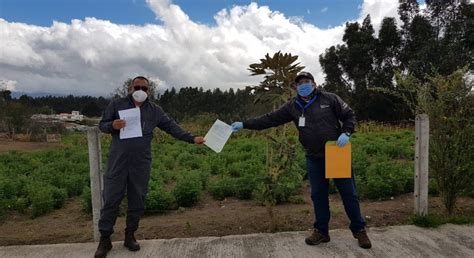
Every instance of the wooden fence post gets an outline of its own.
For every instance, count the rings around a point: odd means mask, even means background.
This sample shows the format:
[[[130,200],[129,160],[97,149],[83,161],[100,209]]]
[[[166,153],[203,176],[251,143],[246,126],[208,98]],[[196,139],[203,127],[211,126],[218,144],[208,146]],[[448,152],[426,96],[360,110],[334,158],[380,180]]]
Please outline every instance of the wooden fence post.
[[[415,184],[414,186],[415,208],[415,214],[423,216],[428,214],[428,188],[429,160],[429,118],[427,114],[421,114],[416,116],[415,123],[416,136],[415,155],[415,176],[414,180]]]
[[[93,127],[88,129],[87,133],[88,137],[89,160],[90,168],[90,181],[91,195],[92,205],[93,225],[94,239],[96,242],[100,240],[100,233],[98,229],[98,223],[100,216],[100,211],[103,205],[103,200],[102,196],[103,184],[102,168],[101,151],[100,135],[99,131],[97,127]]]

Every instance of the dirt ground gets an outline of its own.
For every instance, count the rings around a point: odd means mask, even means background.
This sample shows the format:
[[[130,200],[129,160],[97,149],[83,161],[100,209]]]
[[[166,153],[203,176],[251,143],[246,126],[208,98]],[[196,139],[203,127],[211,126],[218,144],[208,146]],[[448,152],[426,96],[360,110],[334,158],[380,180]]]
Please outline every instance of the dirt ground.
[[[32,151],[48,149],[52,149],[57,148],[62,146],[58,143],[35,142],[8,141],[2,140],[0,140],[0,141],[0,154],[5,153],[11,151],[23,151],[21,152],[28,151]]]
[[[165,214],[155,215],[146,215],[142,218],[139,230],[136,235],[137,239],[146,239],[211,236],[217,236],[269,232],[270,223],[266,209],[252,201],[242,201],[234,199],[227,199],[223,201],[217,201],[206,195],[196,207],[174,211]],[[91,216],[82,212],[80,198],[69,199],[64,208],[35,219],[30,219],[27,215],[14,212],[7,215],[0,223],[0,245],[39,244],[82,242],[93,241]],[[362,214],[366,217],[368,227],[405,224],[413,212],[413,194],[406,194],[387,201],[361,201]],[[310,230],[314,219],[312,206],[309,193],[309,187],[307,185],[302,193],[305,203],[301,204],[286,204],[276,206],[275,213],[278,223],[277,231],[297,231]],[[347,227],[349,223],[338,195],[330,195],[332,216],[330,224],[331,229]],[[474,199],[468,198],[459,198],[457,213],[468,216],[474,216]],[[429,213],[443,214],[443,207],[440,197],[429,197]],[[126,218],[122,216],[118,218],[113,237],[114,241],[123,239],[123,231]]]

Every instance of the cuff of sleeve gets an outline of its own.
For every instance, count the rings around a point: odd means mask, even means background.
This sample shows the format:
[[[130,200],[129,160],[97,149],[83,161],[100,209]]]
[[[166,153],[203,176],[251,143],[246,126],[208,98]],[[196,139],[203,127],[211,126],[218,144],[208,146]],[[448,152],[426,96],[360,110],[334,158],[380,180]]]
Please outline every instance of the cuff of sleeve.
[[[195,143],[194,140],[195,136],[194,135],[190,135],[188,139],[185,140],[188,142],[194,144]]]
[[[113,133],[119,133],[120,131],[120,129],[118,129],[118,130],[113,127],[112,122],[110,125],[110,132]]]
[[[342,131],[343,133],[348,134],[350,134],[348,136],[352,135],[354,132],[354,130],[349,128],[343,128]]]

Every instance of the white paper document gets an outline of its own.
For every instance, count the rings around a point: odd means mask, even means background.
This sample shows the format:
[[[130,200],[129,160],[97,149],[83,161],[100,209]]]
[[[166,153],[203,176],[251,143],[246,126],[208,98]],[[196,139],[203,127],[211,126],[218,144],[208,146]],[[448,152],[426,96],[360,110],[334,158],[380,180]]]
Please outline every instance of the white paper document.
[[[130,109],[122,110],[118,111],[120,119],[125,120],[126,124],[124,128],[120,129],[120,139],[125,139],[138,137],[142,137],[141,118],[140,109],[138,108],[132,108]]]
[[[232,127],[229,125],[217,119],[208,132],[205,137],[205,145],[206,145],[217,153],[221,152],[225,144],[229,138],[232,133]]]

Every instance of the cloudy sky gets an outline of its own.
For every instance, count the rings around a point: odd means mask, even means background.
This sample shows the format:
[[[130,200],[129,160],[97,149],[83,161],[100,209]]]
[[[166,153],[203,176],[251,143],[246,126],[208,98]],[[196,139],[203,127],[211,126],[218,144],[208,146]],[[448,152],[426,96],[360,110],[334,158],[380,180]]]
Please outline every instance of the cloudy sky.
[[[277,0],[255,1],[233,0],[53,0],[0,0],[0,78],[9,90],[30,93],[46,92],[56,94],[107,96],[127,79],[139,75],[145,75],[159,83],[160,90],[190,86],[226,89],[258,84],[262,77],[250,77],[247,68],[249,64],[257,62],[267,53],[272,54],[277,51],[288,52],[298,56],[301,63],[314,75],[319,83],[325,79],[317,58],[328,48],[341,42],[345,21],[360,21],[369,13],[376,29],[385,16],[397,17],[398,0]]]

